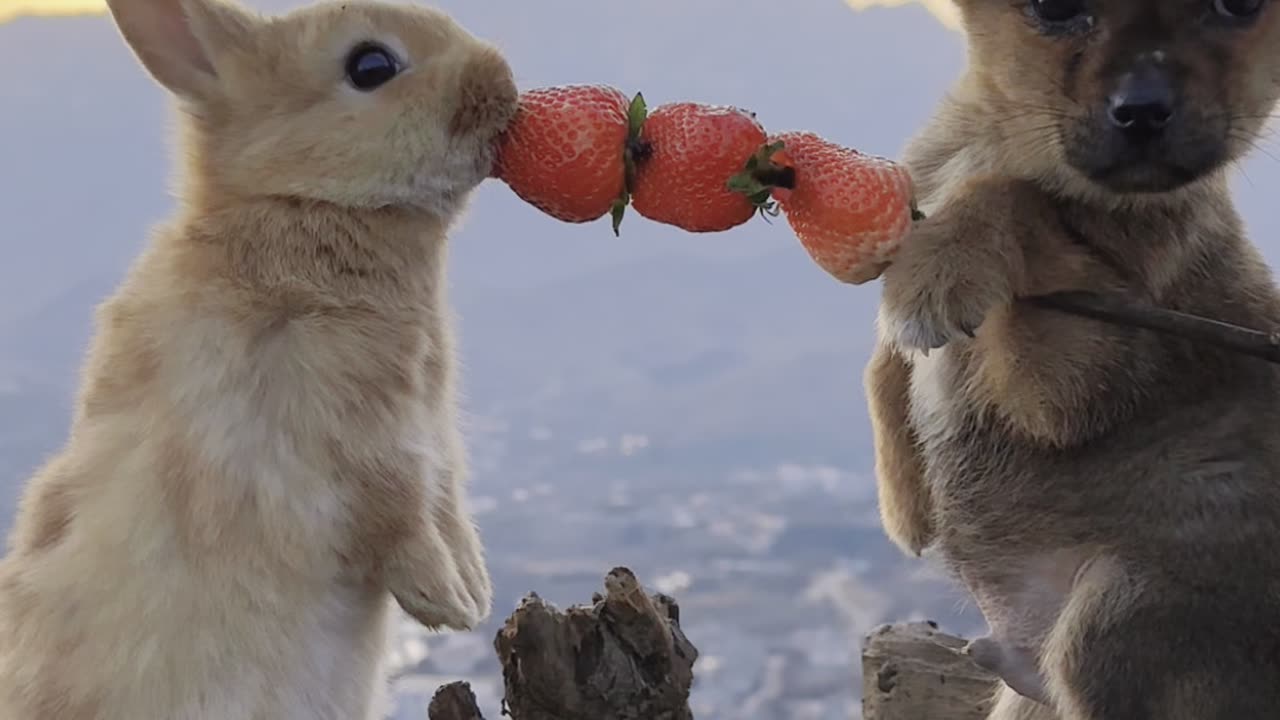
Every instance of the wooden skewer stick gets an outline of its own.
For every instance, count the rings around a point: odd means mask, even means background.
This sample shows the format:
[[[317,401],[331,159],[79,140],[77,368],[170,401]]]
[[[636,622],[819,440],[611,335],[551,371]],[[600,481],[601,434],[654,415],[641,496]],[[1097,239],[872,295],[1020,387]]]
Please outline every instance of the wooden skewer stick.
[[[1265,332],[1186,313],[1130,302],[1119,297],[1086,291],[1067,291],[1024,298],[1020,301],[1039,307],[1068,313],[1114,324],[1141,328],[1213,345],[1280,364],[1280,332]],[[912,222],[924,220],[927,216],[912,205]]]
[[[1025,298],[1021,301],[1040,307],[1069,313],[1115,324],[1137,327],[1203,342],[1280,364],[1280,333],[1269,333],[1181,312],[1133,303],[1111,296],[1081,291],[1069,291]]]

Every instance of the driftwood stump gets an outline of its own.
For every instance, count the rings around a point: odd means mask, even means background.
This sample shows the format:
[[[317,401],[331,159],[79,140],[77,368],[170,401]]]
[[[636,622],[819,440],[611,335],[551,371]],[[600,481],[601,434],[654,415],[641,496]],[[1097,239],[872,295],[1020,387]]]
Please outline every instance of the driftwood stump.
[[[438,689],[430,702],[428,709],[429,720],[485,720],[478,706],[475,695],[467,682],[456,682],[445,685]]]
[[[513,720],[693,720],[688,704],[698,652],[680,630],[678,604],[664,594],[648,595],[629,568],[615,568],[604,578],[605,594],[596,594],[591,605],[559,610],[531,592],[497,633],[494,643],[503,671],[505,690],[504,709]],[[429,707],[429,720],[483,720],[468,684],[454,683],[438,690]]]
[[[863,720],[984,720],[989,712],[997,685],[994,677],[960,652],[967,641],[938,631],[934,622],[883,625],[865,639],[862,655],[863,679],[862,698]]]
[[[604,578],[605,593],[593,596],[592,603],[562,611],[530,592],[495,636],[494,647],[501,663],[505,688],[504,715],[514,720],[694,720],[688,704],[698,652],[681,631],[678,604],[666,595],[646,593],[631,570],[617,567]],[[866,637],[862,651],[863,682],[862,701],[863,720],[986,720],[998,682],[961,652],[966,640],[940,632],[933,622],[884,625]],[[442,686],[429,703],[428,720],[484,720],[471,688],[463,681]]]

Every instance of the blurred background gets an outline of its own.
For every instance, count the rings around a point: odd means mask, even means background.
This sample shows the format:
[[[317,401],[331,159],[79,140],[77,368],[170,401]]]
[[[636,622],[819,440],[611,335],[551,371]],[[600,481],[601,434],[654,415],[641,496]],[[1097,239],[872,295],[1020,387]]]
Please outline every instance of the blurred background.
[[[453,236],[452,294],[460,319],[474,496],[498,591],[493,621],[474,633],[427,636],[405,621],[393,648],[399,719],[424,718],[426,702],[439,683],[471,680],[487,715],[497,718],[501,686],[491,647],[494,630],[531,589],[561,606],[588,600],[610,566],[628,564],[651,586],[679,598],[686,634],[701,651],[693,707],[699,720],[790,720],[856,717],[860,636],[884,621],[931,617],[952,633],[980,631],[978,615],[922,562],[907,561],[884,539],[878,525],[861,372],[869,350],[879,286],[842,287],[810,261],[782,220],[752,222],[729,233],[700,237],[631,216],[617,239],[605,220],[585,226],[563,225],[521,202],[502,184],[489,180],[479,190],[464,226]],[[164,95],[137,64],[94,0],[0,0],[0,66],[10,68],[0,100],[0,531],[7,531],[21,486],[32,469],[63,442],[93,306],[115,287],[150,227],[170,211],[170,115]],[[949,1],[871,0],[436,0],[471,30],[505,48],[522,87],[598,81],[645,94],[651,106],[680,99],[753,108],[769,130],[808,129],[871,153],[895,156],[965,62]],[[1280,251],[1273,203],[1280,165],[1269,145],[1238,170],[1236,181],[1242,210],[1270,260]],[[251,7],[274,12],[297,2],[249,0]]]

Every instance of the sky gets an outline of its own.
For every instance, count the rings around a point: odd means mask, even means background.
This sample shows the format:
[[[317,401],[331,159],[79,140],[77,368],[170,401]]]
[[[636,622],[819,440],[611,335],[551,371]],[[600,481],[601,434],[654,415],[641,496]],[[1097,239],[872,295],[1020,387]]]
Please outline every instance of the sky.
[[[0,23],[17,16],[64,15],[84,14],[102,12],[105,8],[104,0],[0,0]],[[931,12],[940,22],[949,27],[958,27],[958,17],[954,7],[949,0],[846,0],[848,5],[855,10],[862,10],[872,7],[894,7],[918,1]]]

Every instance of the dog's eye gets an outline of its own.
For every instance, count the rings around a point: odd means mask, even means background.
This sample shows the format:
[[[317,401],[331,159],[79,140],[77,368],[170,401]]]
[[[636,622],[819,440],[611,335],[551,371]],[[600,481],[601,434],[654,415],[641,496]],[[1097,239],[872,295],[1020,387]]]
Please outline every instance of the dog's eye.
[[[1030,0],[1030,8],[1037,18],[1044,22],[1051,23],[1064,23],[1080,17],[1086,13],[1086,3],[1082,0]],[[1227,2],[1232,0],[1216,0],[1220,2]],[[1243,2],[1247,0],[1233,0],[1237,2]]]
[[[1228,18],[1236,18],[1245,19],[1257,14],[1261,9],[1266,0],[1213,0],[1214,11],[1219,15]]]
[[[394,56],[386,49],[376,44],[366,43],[358,46],[348,55],[345,68],[347,77],[354,87],[363,91],[370,91],[386,83],[398,74],[400,68]]]

